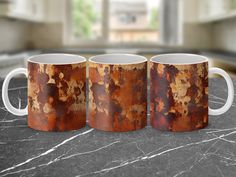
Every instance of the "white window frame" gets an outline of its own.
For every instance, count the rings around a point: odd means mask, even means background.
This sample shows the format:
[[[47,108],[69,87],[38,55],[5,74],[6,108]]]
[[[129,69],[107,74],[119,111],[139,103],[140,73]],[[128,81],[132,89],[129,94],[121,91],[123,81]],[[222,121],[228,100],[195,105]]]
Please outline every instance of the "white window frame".
[[[157,47],[155,46],[162,47],[166,47],[166,45],[162,43],[161,42],[160,40],[156,42],[147,41],[143,42],[110,42],[109,39],[109,0],[101,0],[102,2],[102,36],[101,38],[88,40],[89,39],[83,39],[75,38],[72,34],[72,20],[71,16],[72,8],[72,0],[67,0],[65,5],[66,7],[65,17],[64,24],[64,44],[67,46],[82,46],[80,47],[92,46],[97,47],[95,46],[102,47],[114,47],[118,46],[127,47]]]
[[[71,19],[73,9],[72,4],[72,0],[67,0],[65,5],[66,7],[65,17],[64,24],[64,43],[67,45],[80,45],[84,46],[89,45],[96,45],[106,42],[108,37],[107,30],[109,29],[108,26],[109,25],[108,22],[109,22],[107,18],[108,18],[108,4],[110,3],[106,3],[110,0],[101,0],[102,4],[102,37],[100,38],[88,40],[90,39],[86,39],[76,38],[72,35],[72,17]]]

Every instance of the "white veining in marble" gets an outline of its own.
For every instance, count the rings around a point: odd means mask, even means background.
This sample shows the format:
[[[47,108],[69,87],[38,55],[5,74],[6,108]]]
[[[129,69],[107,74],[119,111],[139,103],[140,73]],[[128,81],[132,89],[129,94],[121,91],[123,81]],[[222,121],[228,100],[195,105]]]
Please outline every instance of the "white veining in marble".
[[[0,156],[0,172],[0,176],[100,176],[165,176],[177,177],[190,176],[216,176],[229,177],[236,176],[236,118],[235,99],[233,106],[228,112],[221,116],[210,116],[210,125],[204,129],[192,132],[180,133],[162,132],[155,130],[149,125],[144,129],[134,132],[120,133],[102,132],[87,127],[83,130],[60,133],[51,133],[35,131],[27,127],[26,121],[26,117],[16,117],[7,112],[0,100],[0,149],[2,148]],[[219,107],[226,103],[224,98],[227,91],[218,81],[212,88],[221,88],[223,96],[219,93],[219,89],[209,94],[209,101],[211,105]],[[26,89],[25,85],[20,87],[12,88],[10,94],[16,98],[12,101],[16,107],[23,107],[26,101],[22,96],[25,95]]]
[[[52,152],[56,150],[59,147],[70,141],[71,141],[76,138],[83,135],[87,134],[94,130],[95,129],[90,129],[86,131],[71,137],[63,141],[55,146],[44,152],[38,155],[26,160],[26,161],[20,163],[6,169],[0,171],[0,174],[5,173],[3,172],[9,171],[16,168],[26,164],[40,157],[47,155]]]

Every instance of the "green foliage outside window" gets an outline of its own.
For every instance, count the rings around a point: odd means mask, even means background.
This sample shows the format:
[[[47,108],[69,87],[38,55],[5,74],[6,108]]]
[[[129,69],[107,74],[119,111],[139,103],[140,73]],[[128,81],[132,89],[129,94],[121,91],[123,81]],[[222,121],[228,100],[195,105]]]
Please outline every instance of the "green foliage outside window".
[[[156,8],[152,8],[151,11],[151,15],[149,25],[151,29],[158,29],[159,27],[159,22],[158,24],[159,19],[158,21],[159,16],[158,18],[158,12]]]
[[[230,8],[233,10],[236,10],[236,0],[231,0],[230,4]]]
[[[73,27],[74,33],[76,37],[88,38],[92,38],[93,34],[92,33],[92,26],[93,24],[96,20],[96,14],[94,13],[93,4],[93,0],[73,0],[73,12],[72,16],[73,22]]]

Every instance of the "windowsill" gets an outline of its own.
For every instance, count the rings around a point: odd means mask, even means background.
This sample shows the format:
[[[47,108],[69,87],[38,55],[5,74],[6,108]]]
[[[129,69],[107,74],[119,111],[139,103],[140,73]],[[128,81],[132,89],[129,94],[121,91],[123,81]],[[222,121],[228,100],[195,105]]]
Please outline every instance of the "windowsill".
[[[122,47],[118,48],[114,48],[108,47],[110,48],[104,47],[106,48],[98,47],[90,47],[92,46],[84,48],[78,47],[64,47],[60,49],[46,49],[42,51],[45,53],[70,53],[82,55],[96,55],[110,53],[126,53],[142,55],[155,55],[167,53],[198,53],[198,50],[182,48],[174,48],[156,47],[145,48],[137,47],[128,48]]]
[[[96,41],[84,41],[70,40],[72,41],[68,41],[64,42],[64,47],[73,48],[109,48],[127,48],[131,49],[140,48],[157,48],[155,47],[162,48],[184,48],[184,46],[180,45],[168,45],[162,44],[159,42],[124,42],[126,43],[118,42],[112,42]]]
[[[88,40],[78,39],[71,36],[66,33],[64,33],[63,42],[63,47],[72,48],[114,48],[127,48],[131,49],[140,48],[172,48],[182,48],[186,47],[181,45],[183,44],[175,45],[177,44],[171,45],[162,44],[159,40],[159,42],[152,42],[148,41],[138,42],[110,42],[105,39]]]

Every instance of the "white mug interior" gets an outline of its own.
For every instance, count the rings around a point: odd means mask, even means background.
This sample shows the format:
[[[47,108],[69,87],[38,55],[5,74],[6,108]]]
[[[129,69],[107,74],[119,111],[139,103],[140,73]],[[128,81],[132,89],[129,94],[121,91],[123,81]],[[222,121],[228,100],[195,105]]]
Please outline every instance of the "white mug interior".
[[[181,65],[196,64],[201,63],[208,62],[208,58],[204,56],[193,54],[178,53],[175,53],[171,54],[167,54],[157,55],[151,58],[150,61],[156,63],[164,64],[175,65]]]
[[[105,55],[100,55],[94,56],[89,59],[90,62],[102,64],[117,65],[137,64],[145,62],[147,62],[147,59],[143,56],[131,54],[103,54]]]
[[[28,59],[28,62],[40,64],[46,64],[59,65],[76,64],[81,63],[86,61],[87,60],[83,57],[78,55],[58,53],[59,54],[42,54],[33,56]]]

